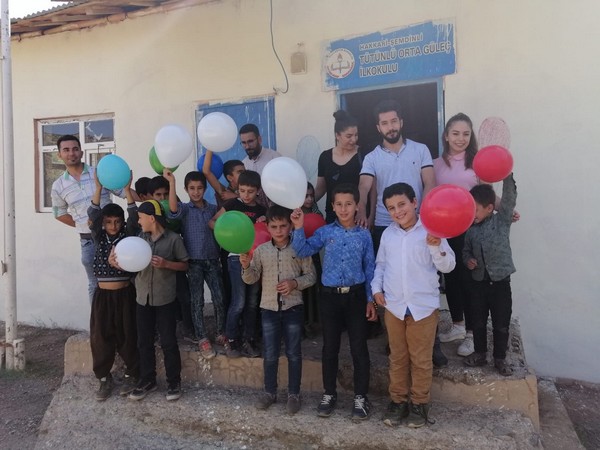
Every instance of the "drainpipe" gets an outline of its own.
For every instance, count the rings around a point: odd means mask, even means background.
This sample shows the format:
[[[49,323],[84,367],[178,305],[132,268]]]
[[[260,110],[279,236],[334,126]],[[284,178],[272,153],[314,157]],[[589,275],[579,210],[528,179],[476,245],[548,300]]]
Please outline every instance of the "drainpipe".
[[[16,231],[15,208],[14,157],[13,104],[12,93],[11,44],[8,0],[1,0],[0,25],[2,81],[2,141],[4,193],[4,253],[0,271],[4,279],[6,312],[6,340],[4,344],[6,369],[13,370],[22,370],[24,365],[23,341],[17,339],[16,271]]]

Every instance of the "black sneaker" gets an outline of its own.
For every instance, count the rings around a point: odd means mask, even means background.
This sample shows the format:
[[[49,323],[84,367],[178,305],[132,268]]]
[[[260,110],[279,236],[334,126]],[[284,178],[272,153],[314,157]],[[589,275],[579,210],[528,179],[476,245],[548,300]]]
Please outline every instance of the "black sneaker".
[[[337,396],[335,395],[324,394],[321,401],[317,408],[319,418],[320,417],[329,417],[334,411],[337,400]]]
[[[257,401],[255,404],[256,409],[261,410],[265,410],[267,409],[278,400],[275,394],[273,394],[266,392],[262,392],[259,396]]]
[[[238,344],[235,340],[230,340],[226,342],[224,346],[226,355],[229,358],[237,358],[241,357],[241,353],[239,349],[238,348]]]
[[[407,424],[408,427],[413,428],[419,428],[427,424],[432,424],[436,421],[431,419],[429,417],[430,404],[415,404],[411,403],[409,409],[409,414]]]
[[[352,420],[364,420],[368,419],[370,413],[371,405],[367,397],[362,395],[354,395],[354,404],[352,412]]]
[[[157,387],[156,381],[140,381],[136,387],[128,396],[129,399],[138,401],[144,399],[148,393],[155,391]]]
[[[247,340],[243,343],[242,347],[241,352],[242,350],[242,355],[251,358],[256,358],[260,356],[260,352],[257,347],[254,341],[252,340]]]
[[[383,420],[384,424],[391,427],[400,425],[401,421],[409,415],[409,409],[408,402],[404,401],[405,402],[397,403],[392,401],[388,406],[386,413],[384,415]]]
[[[436,336],[433,349],[433,353],[432,358],[434,367],[439,368],[448,365],[448,359],[443,352],[441,348],[441,343],[438,336]]]
[[[464,358],[463,362],[465,366],[472,367],[477,367],[484,366],[487,364],[487,360],[486,353],[479,353],[475,352]]]
[[[169,401],[174,401],[178,400],[181,396],[181,387],[179,382],[175,383],[173,383],[169,384],[166,396],[166,400]]]
[[[290,415],[294,415],[295,414],[300,410],[301,406],[301,399],[299,394],[288,394],[288,398],[286,406],[287,413]]]
[[[135,390],[139,381],[138,379],[134,377],[129,375],[125,375],[119,392],[120,396],[126,396],[128,395]]]
[[[110,397],[113,389],[113,382],[112,377],[109,373],[109,375],[100,379],[100,384],[99,388],[96,393],[96,401],[104,401]]]

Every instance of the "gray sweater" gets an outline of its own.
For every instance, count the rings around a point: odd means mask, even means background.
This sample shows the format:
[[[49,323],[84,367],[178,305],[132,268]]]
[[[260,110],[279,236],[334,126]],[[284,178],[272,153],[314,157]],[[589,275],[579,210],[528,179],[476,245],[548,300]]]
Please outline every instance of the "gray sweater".
[[[465,265],[470,258],[477,259],[477,267],[471,271],[473,279],[477,281],[483,281],[486,269],[492,281],[499,281],[507,277],[516,271],[513,263],[509,237],[513,213],[516,204],[517,190],[512,173],[503,182],[502,200],[498,212],[478,224],[474,224],[467,232],[465,238],[465,243],[462,256]]]

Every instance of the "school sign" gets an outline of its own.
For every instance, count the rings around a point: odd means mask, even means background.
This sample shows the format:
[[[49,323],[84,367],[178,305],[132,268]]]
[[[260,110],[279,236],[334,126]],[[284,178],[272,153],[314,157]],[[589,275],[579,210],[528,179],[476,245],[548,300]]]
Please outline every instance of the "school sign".
[[[455,47],[455,28],[453,20],[437,20],[384,32],[377,32],[353,38],[330,41],[325,44],[323,51],[323,89],[327,91],[350,89],[394,83],[399,81],[432,78],[454,73],[456,68]]]

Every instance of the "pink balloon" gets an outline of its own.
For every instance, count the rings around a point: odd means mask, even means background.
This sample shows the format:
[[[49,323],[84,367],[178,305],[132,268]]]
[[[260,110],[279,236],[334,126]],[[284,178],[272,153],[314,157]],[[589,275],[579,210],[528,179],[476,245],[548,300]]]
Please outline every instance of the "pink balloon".
[[[512,172],[513,164],[513,158],[509,150],[503,147],[495,145],[490,145],[478,151],[473,161],[473,169],[478,177],[483,181],[490,183],[497,182],[503,180]]]
[[[458,186],[448,184],[444,184],[433,189],[425,196],[420,209],[420,218],[424,226],[430,234],[442,238],[448,238],[458,236],[465,232],[471,225],[475,217],[475,202],[470,192],[463,188]]]

